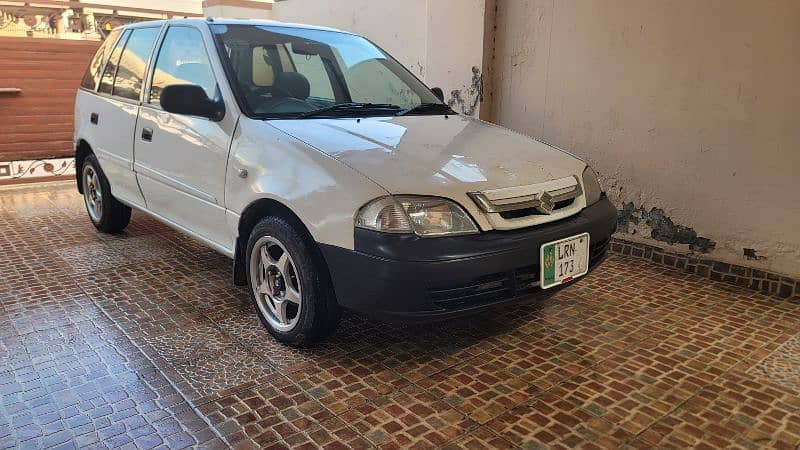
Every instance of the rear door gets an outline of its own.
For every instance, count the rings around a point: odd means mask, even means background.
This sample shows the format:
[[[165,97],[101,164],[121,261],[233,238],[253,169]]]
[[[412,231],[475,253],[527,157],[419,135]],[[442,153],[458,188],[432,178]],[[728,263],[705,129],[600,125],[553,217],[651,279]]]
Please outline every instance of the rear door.
[[[226,101],[226,117],[218,122],[205,118],[169,113],[161,108],[160,93],[167,86],[173,84],[194,84],[203,87],[210,99],[221,96],[218,82],[224,75],[215,73],[211,60],[213,48],[207,47],[200,29],[192,25],[170,25],[165,33],[151,71],[151,85],[140,113],[135,135],[135,170],[150,211],[223,248],[233,249],[232,240],[227,224],[224,203],[225,174],[230,141],[236,125],[236,116],[230,100]]]
[[[139,111],[144,74],[154,45],[160,31],[160,27],[127,29],[116,44],[110,56],[100,79],[97,94],[92,96],[76,114],[86,115],[82,120],[88,119],[93,132],[89,142],[103,170],[110,182],[112,193],[115,197],[134,206],[143,207],[145,204],[133,170],[134,157],[133,152],[134,132]]]

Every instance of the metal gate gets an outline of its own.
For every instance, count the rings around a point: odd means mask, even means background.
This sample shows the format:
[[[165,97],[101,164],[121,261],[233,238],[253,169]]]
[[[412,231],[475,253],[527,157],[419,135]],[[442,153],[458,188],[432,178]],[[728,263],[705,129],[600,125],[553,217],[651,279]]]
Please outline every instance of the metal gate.
[[[88,63],[100,43],[96,41],[19,37],[0,37],[0,183],[27,178],[49,177],[69,174],[72,169],[70,160],[65,159],[73,155],[72,140],[73,114],[75,94]]]

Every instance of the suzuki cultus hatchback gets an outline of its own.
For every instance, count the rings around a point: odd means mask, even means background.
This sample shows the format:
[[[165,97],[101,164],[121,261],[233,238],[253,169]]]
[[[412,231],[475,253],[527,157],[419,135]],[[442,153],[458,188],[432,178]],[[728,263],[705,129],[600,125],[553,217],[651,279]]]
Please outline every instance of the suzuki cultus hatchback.
[[[442,100],[441,89],[430,89],[385,52],[363,37],[336,30],[263,21],[186,19],[133,24],[112,31],[91,62],[77,94],[74,132],[78,186],[93,224],[102,232],[118,232],[127,226],[134,207],[233,258],[233,282],[248,286],[264,326],[280,341],[298,346],[323,338],[335,328],[343,307],[384,320],[410,322],[441,320],[503,306],[508,307],[583,276],[603,259],[616,224],[616,210],[601,191],[595,173],[580,158],[516,133],[455,113]]]

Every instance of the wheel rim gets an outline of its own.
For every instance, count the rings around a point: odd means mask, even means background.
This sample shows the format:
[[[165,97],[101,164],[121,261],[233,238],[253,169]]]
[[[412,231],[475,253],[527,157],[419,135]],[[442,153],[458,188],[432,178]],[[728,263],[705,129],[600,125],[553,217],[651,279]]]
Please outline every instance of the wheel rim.
[[[83,170],[83,184],[84,196],[86,207],[92,221],[96,223],[99,222],[102,215],[102,204],[103,194],[97,171],[88,163]]]
[[[302,308],[302,293],[299,277],[294,262],[286,248],[279,240],[271,236],[265,236],[258,240],[253,248],[253,254],[250,259],[251,284],[259,310],[271,325],[277,330],[286,332],[292,330],[297,324]]]

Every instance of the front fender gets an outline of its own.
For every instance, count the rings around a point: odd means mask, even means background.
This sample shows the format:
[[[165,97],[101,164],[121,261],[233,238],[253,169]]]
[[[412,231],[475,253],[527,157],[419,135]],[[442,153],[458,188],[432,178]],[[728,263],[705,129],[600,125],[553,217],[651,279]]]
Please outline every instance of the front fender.
[[[331,157],[286,134],[265,122],[242,117],[235,132],[228,163],[225,200],[227,209],[233,214],[234,219],[229,221],[233,236],[238,236],[238,218],[247,206],[260,199],[272,199],[287,207],[299,217],[317,242],[353,250],[354,228],[354,217],[357,210],[371,199],[389,194],[385,190],[361,174]]]

